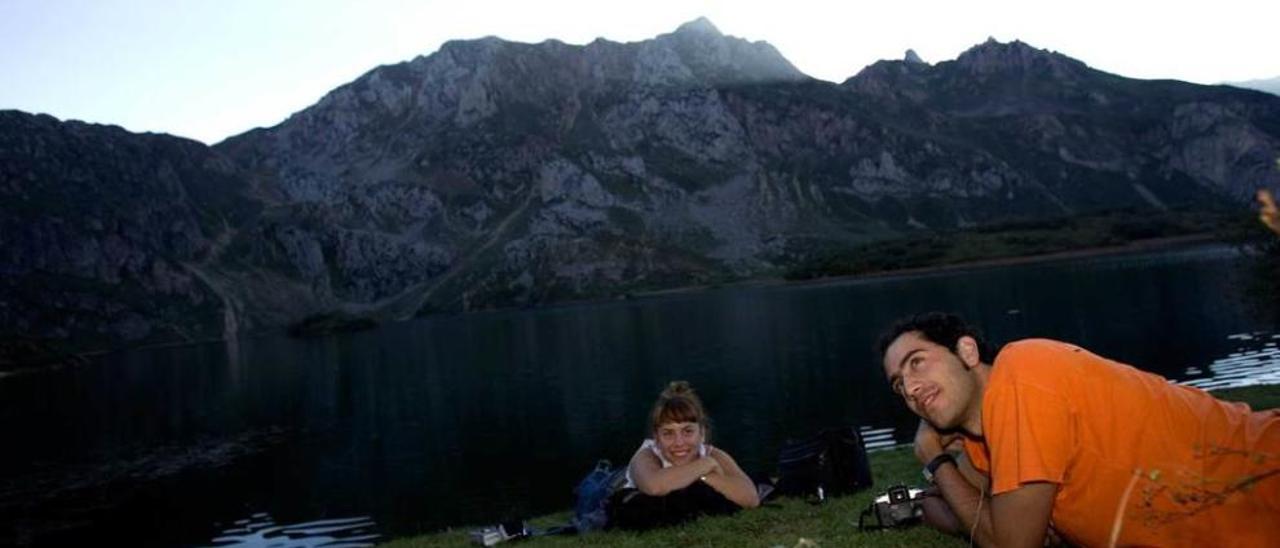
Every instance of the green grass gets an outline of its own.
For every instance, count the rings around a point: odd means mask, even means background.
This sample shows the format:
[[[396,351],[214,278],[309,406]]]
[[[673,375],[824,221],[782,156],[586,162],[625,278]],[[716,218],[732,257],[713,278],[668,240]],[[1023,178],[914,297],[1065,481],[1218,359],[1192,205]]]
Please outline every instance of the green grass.
[[[923,484],[919,465],[908,446],[870,454],[875,485],[873,489],[845,497],[833,498],[821,505],[813,505],[800,500],[784,499],[732,516],[704,518],[682,526],[637,533],[627,532],[596,532],[577,536],[543,537],[520,541],[519,546],[540,547],[577,546],[688,546],[733,547],[748,546],[793,548],[804,538],[820,546],[924,547],[933,546],[961,547],[966,543],[920,526],[902,530],[858,532],[857,522],[860,512],[868,506],[875,495],[896,483]],[[395,540],[383,545],[397,548],[463,546],[471,545],[466,532],[474,527],[461,527],[442,532]],[[1214,395],[1222,399],[1248,402],[1255,410],[1280,407],[1280,385],[1214,391]],[[536,529],[569,522],[572,513],[567,511],[530,520]]]
[[[1280,408],[1280,385],[1267,385],[1265,386],[1253,386],[1215,391],[1212,393],[1217,397],[1224,400],[1247,402],[1255,411],[1260,410]]]
[[[1122,210],[1067,218],[1028,219],[948,232],[921,232],[898,238],[867,243],[851,249],[818,249],[808,253],[808,258],[790,266],[784,274],[787,280],[805,280],[825,277],[855,275],[958,264],[976,261],[1038,255],[1057,252],[1113,246],[1145,240],[1216,232],[1238,220],[1235,214],[1193,211],[1151,212]]]

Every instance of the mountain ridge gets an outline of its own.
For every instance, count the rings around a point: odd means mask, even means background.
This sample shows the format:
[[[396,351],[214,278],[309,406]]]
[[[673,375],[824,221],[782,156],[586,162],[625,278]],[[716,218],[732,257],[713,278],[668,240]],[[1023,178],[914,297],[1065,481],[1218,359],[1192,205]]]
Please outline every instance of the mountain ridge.
[[[489,38],[448,42],[432,54],[374,68],[272,127],[253,130],[208,147],[192,141],[0,111],[0,230],[11,235],[0,257],[0,336],[31,336],[101,347],[271,329],[317,315],[340,314],[389,321],[435,312],[524,305],[773,274],[822,252],[929,230],[947,231],[1029,217],[1067,216],[1124,208],[1154,211],[1239,206],[1258,184],[1279,186],[1273,159],[1280,154],[1280,98],[1224,87],[1130,79],[1094,70],[1078,60],[1019,42],[978,44],[950,62],[879,61],[838,85],[804,76],[770,45],[722,35],[709,21],[697,20],[647,41],[525,44]]]
[[[1275,95],[1280,95],[1280,76],[1276,77],[1233,82],[1224,82],[1221,84],[1240,88],[1256,90]]]

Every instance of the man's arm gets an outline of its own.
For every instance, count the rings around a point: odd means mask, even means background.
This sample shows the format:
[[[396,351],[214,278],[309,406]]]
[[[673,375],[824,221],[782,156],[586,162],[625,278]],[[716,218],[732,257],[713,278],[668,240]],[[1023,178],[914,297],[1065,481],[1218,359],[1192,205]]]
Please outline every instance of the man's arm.
[[[1007,547],[1042,547],[1049,528],[1053,504],[1058,488],[1057,484],[1045,482],[1025,483],[1015,490],[994,496],[991,501],[995,538],[994,546]]]
[[[934,473],[934,481],[951,510],[976,543],[982,546],[1017,547],[1041,547],[1046,535],[1058,486],[1047,482],[1026,483],[1015,490],[991,497],[984,491],[989,482],[983,481],[977,485],[964,475],[955,462],[943,463]],[[922,463],[927,463],[942,452],[944,447],[957,439],[954,434],[942,435],[922,419],[915,440],[915,453]]]
[[[936,485],[956,517],[979,546],[1018,547],[1042,547],[1047,532],[1057,485],[1045,482],[1028,483],[1012,491],[991,497],[987,496],[966,480],[955,465],[948,463],[938,468],[934,476]]]
[[[952,512],[959,521],[965,534],[969,534],[980,546],[993,546],[994,532],[991,527],[992,523],[990,498],[967,480],[954,463],[942,464],[935,472],[932,479]]]
[[[930,495],[922,500],[925,522],[932,527],[950,535],[967,535],[970,531],[965,529],[950,506],[942,495],[938,487],[935,485],[925,491]],[[976,470],[963,451],[951,446],[962,445],[953,441],[953,445],[948,447],[947,452],[952,454],[961,475],[966,481],[980,492],[989,492],[989,481],[984,474]]]

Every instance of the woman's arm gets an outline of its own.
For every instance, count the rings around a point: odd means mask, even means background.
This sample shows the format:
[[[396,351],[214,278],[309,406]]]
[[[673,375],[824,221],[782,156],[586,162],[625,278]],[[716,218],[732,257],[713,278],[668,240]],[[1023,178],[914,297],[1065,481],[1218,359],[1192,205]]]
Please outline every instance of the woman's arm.
[[[629,472],[638,490],[647,495],[656,496],[663,496],[673,491],[686,487],[704,476],[709,476],[720,470],[720,463],[711,457],[702,457],[685,464],[664,468],[656,455],[647,447],[642,447],[633,456],[629,465]]]
[[[705,475],[705,482],[728,499],[743,508],[753,508],[759,506],[760,502],[755,484],[741,469],[728,453],[712,446],[708,455],[719,464],[718,471]]]

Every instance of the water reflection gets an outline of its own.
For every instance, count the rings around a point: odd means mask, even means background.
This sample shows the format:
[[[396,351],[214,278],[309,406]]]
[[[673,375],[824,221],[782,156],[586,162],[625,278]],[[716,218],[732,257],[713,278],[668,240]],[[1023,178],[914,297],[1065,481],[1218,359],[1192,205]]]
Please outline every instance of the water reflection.
[[[666,381],[686,378],[698,389],[713,416],[712,441],[729,449],[748,471],[770,471],[782,441],[831,426],[857,425],[876,448],[908,440],[916,421],[887,388],[871,345],[881,329],[902,314],[941,308],[958,311],[981,325],[996,343],[1033,336],[1070,340],[1098,353],[1178,380],[1203,381],[1244,373],[1240,379],[1274,378],[1256,368],[1275,363],[1273,328],[1248,316],[1238,296],[1236,254],[1229,248],[1209,247],[1154,254],[818,285],[729,289],[646,300],[433,318],[323,339],[242,338],[235,342],[108,355],[98,365],[0,381],[0,429],[17,442],[0,453],[0,544],[81,544],[135,538],[141,527],[150,532],[144,544],[187,545],[336,516],[371,516],[379,532],[392,536],[527,517],[569,507],[574,483],[602,457],[624,463],[644,435],[646,408]],[[232,534],[223,525],[262,512],[273,524]],[[211,453],[225,458],[184,458]]]
[[[1188,378],[1181,383],[1209,390],[1271,384],[1280,384],[1280,348],[1276,347],[1280,339],[1280,334],[1260,333],[1243,333],[1229,336],[1228,339],[1237,342],[1238,346],[1227,356],[1213,360],[1207,367],[1208,372],[1201,368],[1191,367],[1186,369],[1185,374]]]
[[[863,438],[864,445],[870,453],[871,452],[892,448],[901,444],[896,437],[894,428],[877,428],[870,426],[859,426],[860,433]]]
[[[249,518],[237,520],[234,525],[212,540],[211,546],[245,548],[277,548],[281,547],[300,548],[316,547],[337,548],[361,548],[374,546],[382,536],[376,532],[376,523],[369,516],[322,520],[291,524],[279,525],[266,513],[257,513]]]

